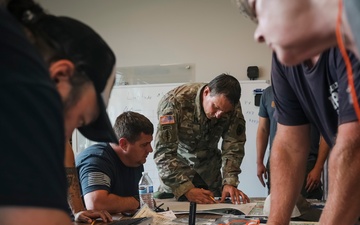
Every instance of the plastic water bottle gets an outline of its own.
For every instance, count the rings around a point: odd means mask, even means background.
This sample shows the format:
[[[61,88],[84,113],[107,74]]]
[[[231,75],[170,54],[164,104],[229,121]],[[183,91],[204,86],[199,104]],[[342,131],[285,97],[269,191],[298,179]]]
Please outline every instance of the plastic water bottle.
[[[149,208],[154,210],[155,206],[154,204],[153,189],[153,185],[152,181],[147,172],[143,172],[143,174],[140,180],[139,185],[139,195],[141,207],[145,204],[147,204]]]

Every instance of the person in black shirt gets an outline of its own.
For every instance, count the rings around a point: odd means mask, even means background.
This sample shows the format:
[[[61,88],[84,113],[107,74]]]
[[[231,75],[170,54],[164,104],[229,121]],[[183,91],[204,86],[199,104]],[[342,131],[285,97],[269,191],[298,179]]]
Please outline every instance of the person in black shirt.
[[[0,179],[2,183],[0,190],[0,224],[71,224],[67,214],[66,191],[66,180],[64,166],[64,144],[76,126],[87,138],[97,141],[117,141],[106,113],[104,102],[107,102],[114,79],[115,56],[111,50],[98,34],[85,24],[70,18],[53,16],[45,13],[40,6],[31,1],[19,0],[10,0],[6,5],[1,2],[0,10],[0,28],[1,32],[0,43],[1,48],[0,71],[2,75],[0,85],[2,109],[0,113],[2,119],[1,126],[2,130],[1,141],[3,148],[0,154]],[[110,218],[103,214],[95,214],[95,218],[101,215],[105,220]]]
[[[272,197],[271,208],[268,224],[289,224],[291,211],[300,192],[302,181],[297,177],[304,177],[306,160],[310,143],[309,136],[310,123],[315,124],[332,150],[329,159],[329,191],[326,205],[320,219],[320,224],[334,225],[339,224],[355,224],[360,212],[360,194],[358,174],[360,174],[360,166],[358,162],[360,158],[359,148],[360,144],[360,126],[352,103],[360,99],[353,100],[349,94],[347,76],[344,62],[338,48],[332,48],[315,57],[296,66],[289,67],[281,64],[274,52],[272,64],[272,82],[276,107],[274,115],[278,123],[276,136],[273,144],[270,162],[272,187],[271,192]],[[360,84],[360,65],[355,56],[349,53],[354,73],[355,83]],[[360,85],[356,85],[356,94],[360,94]]]

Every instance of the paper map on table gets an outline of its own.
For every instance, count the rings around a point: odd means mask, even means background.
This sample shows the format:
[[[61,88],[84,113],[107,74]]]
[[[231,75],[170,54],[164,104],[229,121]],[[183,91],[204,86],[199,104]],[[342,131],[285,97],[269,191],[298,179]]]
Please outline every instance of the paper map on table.
[[[197,204],[196,207],[197,212],[218,209],[235,209],[239,210],[245,214],[246,215],[255,207],[256,203],[238,204],[220,203],[216,203],[214,204]],[[161,207],[165,209],[169,206],[169,210],[171,210],[175,212],[183,212],[187,213],[189,212],[190,204],[189,202],[180,202],[173,199],[156,199],[156,204],[159,205],[163,203],[165,204]]]

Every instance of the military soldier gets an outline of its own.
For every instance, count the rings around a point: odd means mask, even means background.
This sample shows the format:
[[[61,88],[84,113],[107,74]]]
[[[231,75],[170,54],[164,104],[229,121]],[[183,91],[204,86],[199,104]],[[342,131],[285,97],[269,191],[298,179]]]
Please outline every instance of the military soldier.
[[[167,192],[179,200],[187,200],[198,203],[215,203],[213,196],[221,196],[223,202],[226,196],[230,196],[233,203],[249,203],[249,197],[237,188],[239,182],[240,166],[244,156],[244,145],[246,140],[245,131],[245,122],[239,101],[241,89],[238,80],[229,74],[221,74],[208,83],[195,83],[185,84],[170,91],[161,100],[158,107],[159,122],[155,142],[155,149],[154,158],[159,172],[161,183],[157,197],[162,198]],[[222,136],[223,140],[221,147],[222,151],[218,150],[218,142]]]

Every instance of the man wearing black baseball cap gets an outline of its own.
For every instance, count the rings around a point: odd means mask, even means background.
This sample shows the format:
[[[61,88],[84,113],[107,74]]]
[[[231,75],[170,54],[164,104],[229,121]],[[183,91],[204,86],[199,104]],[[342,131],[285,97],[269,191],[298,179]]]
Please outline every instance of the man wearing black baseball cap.
[[[106,113],[106,106],[114,80],[115,55],[108,46],[96,32],[86,25],[74,19],[46,14],[40,6],[29,0],[10,0],[6,8],[21,22],[23,28],[12,18],[0,2],[0,14],[1,18],[0,29],[2,33],[0,40],[1,49],[0,62],[1,81],[2,126],[0,161],[0,179],[2,183],[0,190],[0,224],[71,224],[67,214],[66,191],[66,179],[64,167],[64,144],[69,138],[75,128],[84,127],[79,129],[87,139],[118,143]],[[63,104],[59,106],[60,100]]]
[[[74,128],[79,127],[79,131],[87,138],[96,141],[117,143],[117,140],[106,112],[106,107],[115,78],[115,55],[109,47],[97,33],[85,24],[71,18],[65,17],[58,17],[42,13],[37,15],[35,11],[25,10],[22,17],[23,24],[32,34],[31,39],[35,43],[49,65],[50,76],[54,79],[65,104],[65,114],[73,107],[79,107],[78,103],[84,95],[84,91],[92,84],[95,90],[98,113],[90,116],[82,115],[84,120],[78,124],[69,122],[65,116],[65,126],[68,139]],[[65,83],[70,86],[63,85]],[[88,108],[92,105],[87,105]]]

